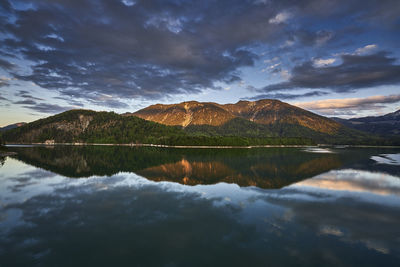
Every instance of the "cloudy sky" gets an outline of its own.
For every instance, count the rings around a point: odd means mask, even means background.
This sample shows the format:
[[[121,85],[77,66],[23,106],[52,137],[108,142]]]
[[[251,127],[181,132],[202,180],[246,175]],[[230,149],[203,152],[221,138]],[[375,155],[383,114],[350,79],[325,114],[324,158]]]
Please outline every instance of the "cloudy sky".
[[[0,8],[0,126],[19,121],[30,121],[73,108],[84,108],[98,110],[112,110],[119,113],[134,111],[154,103],[173,103],[192,100],[226,103],[267,98],[279,99],[327,116],[353,117],[388,113],[400,109],[400,4],[398,0],[195,0],[47,0],[21,1],[1,0]]]

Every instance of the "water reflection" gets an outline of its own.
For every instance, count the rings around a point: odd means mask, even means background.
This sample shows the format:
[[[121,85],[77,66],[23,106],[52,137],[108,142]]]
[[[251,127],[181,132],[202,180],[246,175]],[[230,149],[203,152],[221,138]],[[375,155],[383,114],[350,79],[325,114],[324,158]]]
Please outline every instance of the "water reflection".
[[[370,158],[378,163],[383,164],[395,165],[400,166],[400,154],[382,154],[378,156],[373,156]]]
[[[370,157],[394,153],[397,151],[347,150],[331,153],[313,153],[295,149],[248,151],[162,150],[138,150],[127,148],[100,149],[82,148],[57,155],[57,149],[21,149],[14,158],[8,158],[0,169],[0,265],[9,266],[107,266],[111,265],[178,266],[288,266],[354,266],[398,266],[400,251],[400,238],[398,234],[398,223],[400,219],[400,178],[390,164],[376,164]],[[65,176],[84,177],[90,175],[90,179],[72,179]],[[240,187],[239,183],[246,185],[258,185],[250,187]],[[119,157],[116,153],[123,153],[128,158]]]
[[[334,191],[337,196],[339,190],[341,193],[347,192],[351,194],[358,193],[367,193],[375,195],[389,196],[392,195],[400,198],[400,179],[397,177],[385,174],[379,173],[348,169],[349,170],[334,171],[309,179],[302,181],[289,187],[300,187],[310,189],[310,190],[315,189],[319,191],[326,190]]]
[[[81,147],[67,146],[58,146],[54,147],[27,147],[13,148],[18,154],[14,157],[27,163],[68,177],[89,177],[95,175],[112,175],[122,171],[136,173],[154,181],[171,181],[189,185],[204,184],[214,184],[220,182],[234,183],[243,186],[256,186],[262,188],[279,188],[333,169],[355,167],[359,169],[378,169],[393,175],[399,175],[399,168],[385,164],[376,165],[370,157],[377,154],[377,150],[361,149],[329,151],[330,153],[320,153],[320,149],[308,149],[304,150],[288,148],[266,149],[174,149],[88,146]],[[387,153],[391,150],[383,150]]]

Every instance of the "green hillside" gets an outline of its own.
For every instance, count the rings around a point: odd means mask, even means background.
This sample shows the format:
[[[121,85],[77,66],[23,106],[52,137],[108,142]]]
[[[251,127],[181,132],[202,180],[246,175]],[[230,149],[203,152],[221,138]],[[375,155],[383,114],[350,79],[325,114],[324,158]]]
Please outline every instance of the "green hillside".
[[[289,138],[267,135],[256,134],[244,135],[237,132],[237,135],[206,135],[200,136],[197,134],[188,132],[177,126],[168,126],[146,120],[133,116],[122,116],[112,112],[98,112],[87,110],[71,110],[60,114],[43,119],[38,120],[20,127],[9,130],[3,133],[3,138],[8,143],[43,143],[47,141],[58,143],[94,143],[117,144],[152,144],[175,145],[216,145],[233,146],[264,145],[271,144],[276,145],[311,144],[315,143],[310,139],[299,136],[293,136]]]
[[[289,138],[294,137],[311,139],[314,143],[335,144],[351,144],[376,145],[381,144],[383,145],[396,144],[396,140],[390,140],[373,136],[366,133],[345,127],[341,127],[333,134],[322,133],[300,125],[285,123],[259,124],[242,118],[235,118],[220,126],[202,125],[190,125],[183,129],[191,135],[200,136],[238,136],[250,138]]]
[[[186,134],[180,129],[176,127],[170,127],[151,122],[135,117],[124,117],[112,112],[98,112],[87,110],[71,110],[57,115],[35,121],[14,129],[9,130],[3,133],[3,137],[6,142],[27,143],[45,142],[47,140],[53,140],[57,143],[74,142],[103,143],[150,143],[166,137],[184,135]]]

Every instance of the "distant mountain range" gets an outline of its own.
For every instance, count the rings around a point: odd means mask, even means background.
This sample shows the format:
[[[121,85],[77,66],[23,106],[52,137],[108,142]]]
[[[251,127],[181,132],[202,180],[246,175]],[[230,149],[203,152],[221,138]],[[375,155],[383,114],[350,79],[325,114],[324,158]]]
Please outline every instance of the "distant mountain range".
[[[394,137],[384,139],[346,126],[346,124],[313,113],[277,100],[261,100],[257,101],[240,101],[235,104],[220,104],[209,102],[204,103],[193,101],[167,105],[153,105],[133,113],[126,113],[121,115],[111,112],[98,112],[87,110],[72,110],[11,129],[3,132],[3,139],[9,143],[41,143],[45,142],[66,143],[82,142],[87,143],[145,143],[175,145],[235,145],[294,144],[314,144],[318,143],[333,144],[393,144],[399,141]],[[393,118],[399,118],[394,112]]]
[[[0,132],[2,132],[12,129],[22,126],[26,124],[25,122],[18,122],[20,123],[16,123],[8,125],[4,127],[0,127]]]
[[[331,118],[334,120],[348,127],[362,131],[368,132],[369,133],[387,136],[391,135],[396,136],[400,136],[400,109],[395,112],[391,113],[381,116],[372,116],[356,118],[347,119],[335,118]]]

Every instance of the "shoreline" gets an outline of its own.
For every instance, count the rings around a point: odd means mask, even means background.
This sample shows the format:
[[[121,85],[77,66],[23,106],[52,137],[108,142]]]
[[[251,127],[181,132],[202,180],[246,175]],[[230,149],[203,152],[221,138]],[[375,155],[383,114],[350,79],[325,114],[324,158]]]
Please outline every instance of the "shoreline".
[[[117,146],[140,147],[148,147],[171,148],[175,148],[206,149],[229,149],[240,148],[244,149],[259,148],[291,148],[314,147],[323,147],[346,148],[400,148],[400,146],[383,146],[361,145],[332,145],[328,144],[306,145],[261,145],[239,146],[196,146],[174,145],[168,145],[146,144],[112,144],[90,143],[36,143],[12,143],[4,145],[7,147],[20,146],[44,146],[48,147],[55,146],[64,146],[62,145],[71,146]]]
[[[243,146],[195,146],[173,145],[169,145],[147,144],[112,144],[90,143],[56,143],[52,144],[40,143],[23,143],[17,144],[13,143],[14,144],[10,144],[12,143],[4,145],[8,147],[19,146],[49,146],[47,147],[56,146],[64,146],[62,145],[71,146],[116,146],[139,147],[147,147],[170,148],[190,148],[213,149],[223,149],[242,148],[246,149],[255,148],[272,148],[277,147],[275,148],[282,147],[316,147],[318,146],[304,145],[265,145]]]

